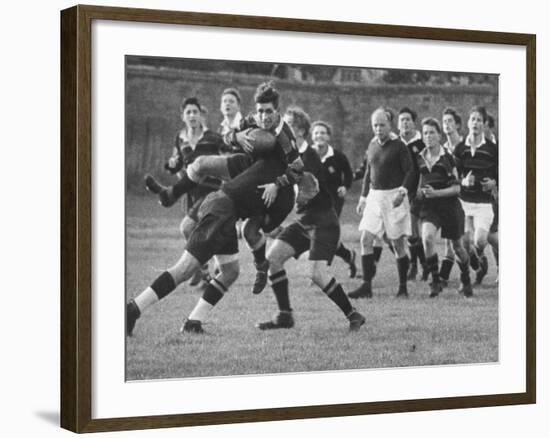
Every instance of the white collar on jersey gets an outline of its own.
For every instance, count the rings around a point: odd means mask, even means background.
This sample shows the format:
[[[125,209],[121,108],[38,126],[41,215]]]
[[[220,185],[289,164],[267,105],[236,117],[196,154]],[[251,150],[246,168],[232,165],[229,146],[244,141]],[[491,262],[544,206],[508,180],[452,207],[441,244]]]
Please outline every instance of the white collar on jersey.
[[[203,123],[202,125],[202,129],[203,131],[200,137],[198,138],[196,143],[192,144],[189,139],[188,134],[187,128],[185,127],[181,130],[179,136],[181,140],[185,143],[186,143],[194,150],[199,141],[203,138],[208,129]]]
[[[407,145],[415,141],[423,139],[419,131],[417,130],[416,129],[415,134],[409,141],[407,141],[401,136],[399,136],[400,140],[406,145]]]
[[[229,123],[227,119],[223,118],[225,119],[220,123],[220,125],[222,129],[222,134],[227,134],[231,129],[239,129],[242,118],[243,118],[241,113],[237,112],[234,119],[233,118],[233,122]]]
[[[476,150],[482,146],[486,143],[486,139],[484,134],[482,132],[481,137],[481,142],[475,146],[472,142],[472,136],[468,135],[465,140],[465,145],[469,147],[472,157],[475,155]]]
[[[305,152],[308,146],[308,144],[306,140],[304,140],[300,146],[298,148],[299,153],[301,153],[301,154]]]
[[[328,144],[328,148],[326,153],[323,157],[319,157],[321,158],[321,162],[323,163],[329,158],[333,156],[334,156],[334,150],[332,146]],[[317,151],[315,152],[319,153],[319,149],[317,145],[315,144],[314,143],[313,148]]]
[[[425,147],[421,152],[420,150],[419,154],[423,159],[427,166],[431,173],[431,171],[433,166],[438,162],[441,157],[445,155],[445,147],[440,145],[439,152],[440,153],[436,156],[432,156],[429,151],[429,147]]]

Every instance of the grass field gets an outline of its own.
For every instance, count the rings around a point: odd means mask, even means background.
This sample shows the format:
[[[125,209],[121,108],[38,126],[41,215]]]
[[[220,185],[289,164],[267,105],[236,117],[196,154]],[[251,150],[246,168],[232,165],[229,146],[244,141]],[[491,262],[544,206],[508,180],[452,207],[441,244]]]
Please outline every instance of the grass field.
[[[409,283],[410,299],[396,299],[397,271],[392,254],[385,248],[374,284],[374,298],[353,303],[367,318],[367,322],[358,333],[349,333],[347,321],[336,306],[303,275],[304,261],[290,261],[287,267],[296,326],[292,329],[263,332],[254,327],[257,322],[270,319],[277,309],[275,300],[269,285],[261,295],[255,296],[250,293],[254,272],[251,256],[245,245],[241,242],[241,274],[236,283],[211,313],[204,326],[206,333],[202,335],[180,334],[179,329],[183,320],[192,310],[201,293],[185,284],[145,313],[138,321],[132,338],[127,338],[127,379],[131,380],[335,370],[493,362],[498,360],[498,289],[494,283],[496,272],[490,255],[490,271],[483,284],[475,289],[473,299],[466,299],[458,294],[458,268],[452,270],[450,286],[436,299],[428,299],[428,284],[420,281]],[[129,195],[127,202],[127,299],[135,296],[151,283],[158,274],[177,260],[184,248],[184,242],[177,231],[182,211],[177,207],[168,210],[160,207],[153,197]],[[342,232],[344,242],[357,250],[359,235],[357,228],[358,218],[353,211],[354,201],[348,201],[344,210]],[[356,287],[360,281],[350,279],[347,266],[338,258],[333,264],[335,276],[347,292]]]

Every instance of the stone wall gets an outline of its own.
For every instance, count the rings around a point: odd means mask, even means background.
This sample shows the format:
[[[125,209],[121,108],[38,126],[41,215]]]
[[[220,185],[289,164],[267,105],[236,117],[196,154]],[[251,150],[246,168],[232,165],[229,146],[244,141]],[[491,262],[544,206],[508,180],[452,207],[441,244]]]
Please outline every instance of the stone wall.
[[[209,127],[215,130],[222,119],[219,110],[219,100],[222,90],[230,86],[238,88],[243,96],[243,113],[253,110],[253,95],[256,87],[265,77],[226,73],[222,74],[133,66],[127,68],[126,87],[126,156],[128,189],[134,190],[145,172],[161,175],[164,162],[171,152],[176,134],[181,127],[179,108],[182,98],[196,95],[209,111]],[[279,80],[276,84],[282,95],[282,108],[294,103],[301,106],[310,114],[312,120],[323,119],[333,126],[333,144],[344,151],[354,166],[360,164],[367,142],[372,136],[369,118],[373,110],[381,104],[397,109],[405,105],[416,110],[420,119],[427,116],[439,117],[446,106],[454,106],[466,119],[467,111],[476,104],[485,105],[498,124],[498,91],[492,86],[459,86],[373,85],[306,84]]]

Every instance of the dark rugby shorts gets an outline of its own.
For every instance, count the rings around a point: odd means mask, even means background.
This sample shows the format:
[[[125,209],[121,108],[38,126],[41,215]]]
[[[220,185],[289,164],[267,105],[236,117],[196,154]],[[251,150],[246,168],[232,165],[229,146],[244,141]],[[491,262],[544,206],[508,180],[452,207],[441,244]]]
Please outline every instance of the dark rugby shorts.
[[[277,239],[283,241],[291,246],[295,251],[294,257],[297,258],[302,254],[309,250],[309,260],[315,261],[322,260],[327,261],[330,266],[338,246],[340,235],[340,228],[338,219],[333,209],[322,211],[308,212],[298,220],[282,230]]]
[[[422,201],[419,213],[420,220],[428,222],[441,229],[441,237],[447,239],[456,240],[462,237],[464,233],[465,221],[465,217],[463,209],[458,198],[454,197],[446,199],[426,199]]]
[[[238,253],[238,241],[236,227],[237,216],[233,202],[221,190],[210,194],[206,197],[199,208],[198,221],[189,238],[187,243],[186,250],[196,258],[201,264],[205,264],[209,260],[215,255],[230,255]]]

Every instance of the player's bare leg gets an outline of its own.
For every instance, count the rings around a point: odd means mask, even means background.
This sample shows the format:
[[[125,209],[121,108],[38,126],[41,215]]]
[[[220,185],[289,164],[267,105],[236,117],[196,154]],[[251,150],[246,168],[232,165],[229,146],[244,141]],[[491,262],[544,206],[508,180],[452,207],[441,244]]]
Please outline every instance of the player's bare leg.
[[[200,268],[200,262],[192,255],[187,250],[183,254],[176,264],[169,268],[156,278],[154,282],[136,297],[128,302],[126,309],[126,321],[127,335],[132,336],[133,331],[136,321],[146,309],[155,304],[160,300],[176,289],[178,285],[187,280]]]
[[[424,222],[422,225],[422,241],[426,258],[426,267],[428,271],[432,276],[432,281],[430,284],[430,298],[436,297],[442,292],[442,287],[439,275],[439,266],[438,255],[435,249],[435,241],[437,233],[437,227],[433,224],[429,222]]]
[[[365,317],[354,308],[352,306],[340,283],[336,281],[334,277],[330,275],[330,267],[326,261],[322,261],[310,261],[310,267],[309,265],[311,279],[340,309],[342,311],[349,321],[349,327],[350,331],[357,331],[366,321]]]
[[[460,278],[461,282],[461,286],[458,292],[466,297],[470,297],[473,295],[473,291],[470,278],[470,271],[469,273],[470,266],[469,255],[464,247],[462,238],[456,240],[452,241],[452,245],[454,250],[461,273]]]
[[[195,187],[208,176],[228,180],[230,176],[227,157],[218,155],[204,155],[196,158],[187,168],[182,174],[181,178],[177,183],[170,187],[163,186],[151,175],[146,175],[145,180],[146,189],[158,195],[160,204],[165,207],[170,207],[175,204],[178,199]]]
[[[279,311],[272,320],[258,323],[257,327],[262,330],[266,330],[284,328],[292,328],[294,325],[294,320],[292,314],[292,310],[290,306],[288,277],[284,268],[284,262],[294,256],[295,252],[294,248],[284,241],[276,239],[267,251],[267,259],[269,262],[269,278],[277,303]]]
[[[258,294],[262,292],[267,284],[269,263],[266,257],[266,238],[261,230],[261,226],[263,218],[259,217],[255,217],[253,218],[247,219],[243,225],[243,235],[254,257],[254,262],[256,269],[256,277],[253,285],[252,294]]]
[[[442,286],[445,287],[448,285],[448,282],[452,268],[455,262],[455,252],[453,248],[453,243],[450,239],[445,239],[445,255],[441,263],[441,266],[439,271],[439,275]]]
[[[223,297],[230,287],[238,279],[240,267],[237,254],[229,256],[216,256],[219,272],[215,278],[211,279],[189,316],[185,320],[179,332],[203,333],[202,324],[210,312]]]

